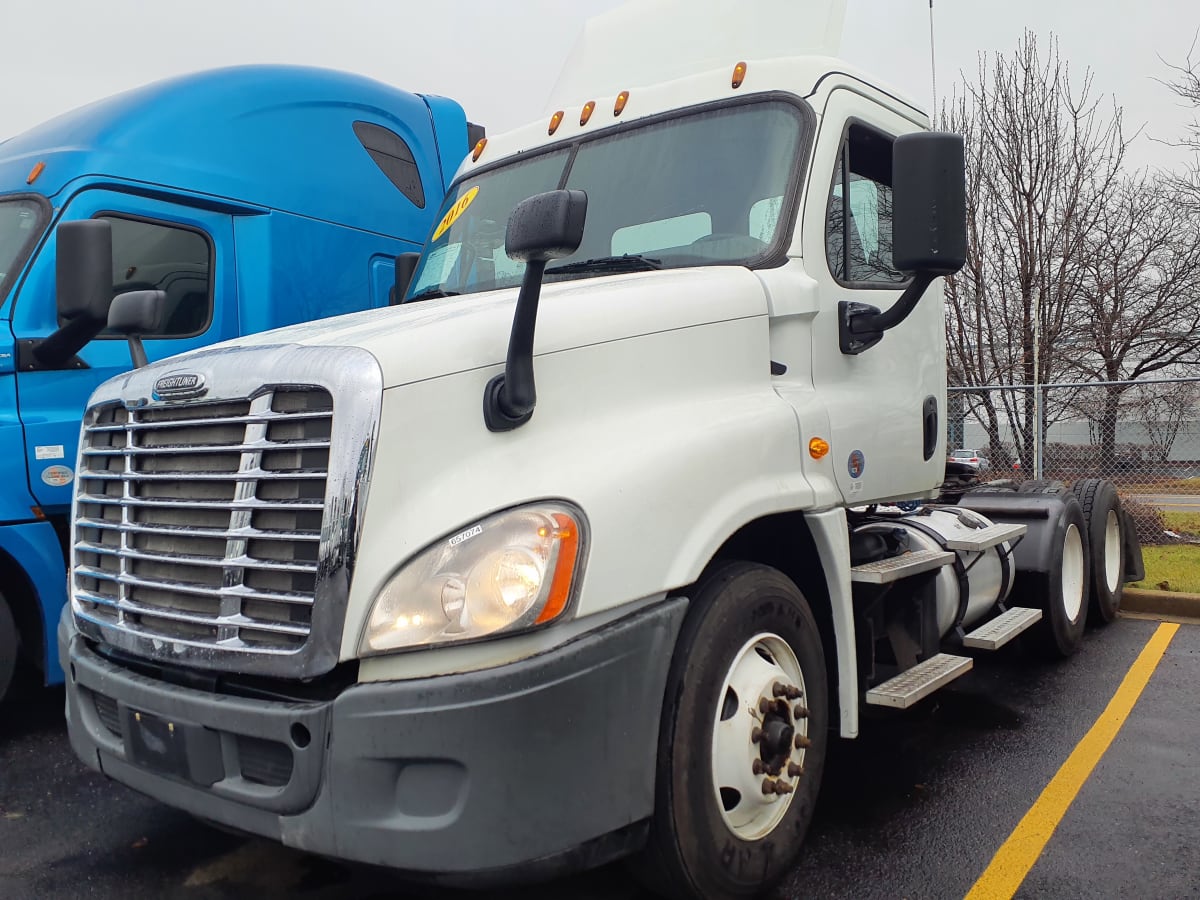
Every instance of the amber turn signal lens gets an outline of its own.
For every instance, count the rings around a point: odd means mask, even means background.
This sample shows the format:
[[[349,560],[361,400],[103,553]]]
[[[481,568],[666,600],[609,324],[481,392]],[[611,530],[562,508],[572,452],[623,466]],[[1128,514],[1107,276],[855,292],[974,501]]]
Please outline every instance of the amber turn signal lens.
[[[808,447],[810,455],[813,459],[818,460],[829,454],[830,446],[826,440],[819,438],[812,438],[809,442]]]
[[[548,129],[548,134],[552,136],[556,132],[564,117],[564,111],[558,111],[553,114]]]
[[[580,122],[580,126],[586,125],[590,118],[595,108],[595,101],[588,101],[584,106],[581,112]]]
[[[534,623],[541,624],[552,620],[562,613],[568,602],[579,551],[579,528],[570,516],[556,512],[553,517],[559,529],[554,535],[560,542],[550,593],[545,606]]]
[[[474,148],[472,155],[472,161],[478,161],[486,146],[487,142],[487,138],[482,138],[477,143]]]
[[[27,178],[26,183],[29,184],[33,184],[45,169],[45,163],[42,161],[38,161],[32,168]]]
[[[628,101],[630,95],[628,91],[622,91],[616,99],[614,107],[614,117],[618,117],[623,111]]]
[[[734,68],[732,78],[732,86],[735,90],[742,85],[747,71],[747,66],[745,62],[738,62]]]

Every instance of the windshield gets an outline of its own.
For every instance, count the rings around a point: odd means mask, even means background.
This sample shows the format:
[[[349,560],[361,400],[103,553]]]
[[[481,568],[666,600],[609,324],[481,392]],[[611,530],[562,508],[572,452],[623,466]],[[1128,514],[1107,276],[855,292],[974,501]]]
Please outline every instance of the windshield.
[[[799,107],[782,100],[762,99],[733,106],[707,108],[585,139],[463,179],[451,188],[412,280],[406,300],[490,290],[519,285],[525,266],[508,258],[504,250],[505,228],[515,206],[529,196],[561,187],[586,191],[589,201],[582,247],[570,257],[552,262],[545,273],[547,281],[587,277],[614,272],[717,264],[754,265],[778,253],[788,224],[783,205],[799,169],[798,156],[805,127]]]
[[[18,267],[24,262],[25,254],[41,231],[42,208],[37,201],[27,198],[7,200],[0,200],[0,302],[4,299],[11,279],[16,277]]]

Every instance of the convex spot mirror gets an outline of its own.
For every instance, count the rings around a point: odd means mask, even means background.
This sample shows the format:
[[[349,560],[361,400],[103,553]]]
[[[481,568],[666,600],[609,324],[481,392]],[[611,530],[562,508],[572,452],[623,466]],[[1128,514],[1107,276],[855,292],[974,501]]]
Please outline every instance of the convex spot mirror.
[[[943,132],[926,132],[899,136],[893,146],[893,267],[901,272],[946,275],[956,272],[965,264],[967,243],[966,228],[964,140],[961,135]]]
[[[160,290],[144,290],[123,293],[113,299],[107,316],[107,325],[110,331],[127,336],[133,365],[137,368],[147,365],[147,358],[140,336],[158,331],[162,324],[167,294]]]

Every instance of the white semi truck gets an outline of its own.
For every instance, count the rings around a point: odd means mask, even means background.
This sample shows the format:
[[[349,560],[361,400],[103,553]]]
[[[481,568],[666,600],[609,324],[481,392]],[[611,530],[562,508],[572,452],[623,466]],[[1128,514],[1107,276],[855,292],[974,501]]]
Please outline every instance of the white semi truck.
[[[973,652],[997,647],[1024,631],[1052,655],[1078,648],[1088,607],[1111,620],[1137,546],[1109,483],[1051,485],[943,491],[947,405],[941,277],[964,262],[963,145],[896,93],[832,57],[779,55],[772,41],[749,41],[740,5],[693,1],[650,5],[671,14],[694,64],[636,50],[665,25],[622,9],[588,29],[544,119],[479,144],[462,166],[422,255],[397,267],[405,305],[269,332],[145,367],[101,385],[90,401],[82,433],[72,539],[71,602],[59,629],[72,746],[93,769],[194,815],[300,848],[453,881],[540,876],[625,856],[664,894],[701,898],[753,896],[788,871],[808,829],[826,758],[859,732],[863,704],[905,707],[970,669]],[[804,24],[796,3],[766,4]],[[803,32],[826,39],[827,20]]]

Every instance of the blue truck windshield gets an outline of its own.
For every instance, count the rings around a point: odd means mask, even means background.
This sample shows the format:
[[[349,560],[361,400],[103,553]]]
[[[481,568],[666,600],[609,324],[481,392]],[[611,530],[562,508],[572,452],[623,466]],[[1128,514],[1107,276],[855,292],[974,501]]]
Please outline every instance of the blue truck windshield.
[[[782,211],[800,166],[798,156],[806,126],[799,109],[786,101],[765,99],[738,105],[705,109],[585,139],[459,180],[446,198],[407,295],[408,300],[518,286],[525,266],[508,258],[504,250],[505,225],[516,204],[532,195],[561,187],[584,190],[590,198],[583,244],[573,256],[551,263],[545,277],[549,281],[626,271],[717,264],[753,265],[779,252],[788,222]]]
[[[27,250],[41,232],[42,224],[42,209],[33,199],[23,199],[0,200],[0,302],[4,299],[10,282],[17,274],[16,269],[23,260]]]

